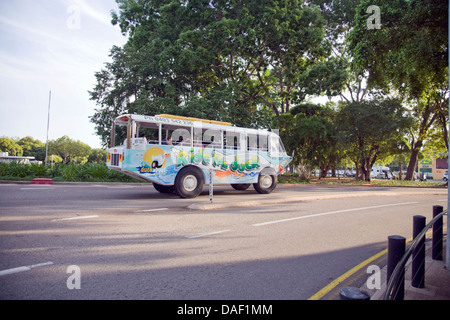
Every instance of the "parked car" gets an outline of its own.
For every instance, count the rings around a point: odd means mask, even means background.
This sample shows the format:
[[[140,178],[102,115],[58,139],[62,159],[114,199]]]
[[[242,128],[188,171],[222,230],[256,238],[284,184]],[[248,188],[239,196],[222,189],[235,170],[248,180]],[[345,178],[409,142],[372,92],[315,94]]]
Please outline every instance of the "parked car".
[[[444,179],[442,180],[447,182],[448,180],[448,172],[447,170],[444,174],[442,179]]]

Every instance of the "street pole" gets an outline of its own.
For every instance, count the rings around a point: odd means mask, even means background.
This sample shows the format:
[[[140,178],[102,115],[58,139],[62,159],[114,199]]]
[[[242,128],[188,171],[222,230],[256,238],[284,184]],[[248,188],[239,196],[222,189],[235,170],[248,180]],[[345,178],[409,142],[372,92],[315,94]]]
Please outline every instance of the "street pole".
[[[47,165],[48,157],[48,141],[49,129],[50,113],[51,95],[51,91],[49,91],[49,96],[48,113],[47,131],[46,146],[45,164],[46,165]]]
[[[448,193],[447,206],[447,230],[446,251],[446,266],[447,270],[450,270],[450,221],[448,211],[450,207],[450,196]],[[449,77],[448,82],[449,80],[448,96],[449,94],[448,100],[450,100],[450,52],[448,52],[449,73]],[[450,32],[450,1],[450,0],[449,0],[448,5],[449,5],[448,26]],[[448,132],[450,131],[450,105],[449,108],[449,123],[447,123],[448,127],[447,133]],[[447,157],[448,165],[448,169],[450,172],[450,153],[448,153],[448,159]],[[448,33],[449,41],[447,45],[447,47],[450,43],[450,33],[449,31]],[[448,138],[450,144],[450,133]],[[448,188],[448,181],[447,183],[447,190]]]

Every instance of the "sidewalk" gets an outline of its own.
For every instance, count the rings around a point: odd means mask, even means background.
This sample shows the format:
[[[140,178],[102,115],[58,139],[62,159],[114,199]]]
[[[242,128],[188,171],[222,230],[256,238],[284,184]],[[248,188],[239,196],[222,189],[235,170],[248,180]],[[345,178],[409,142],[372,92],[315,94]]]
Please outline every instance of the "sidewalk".
[[[426,239],[425,268],[425,288],[416,288],[411,285],[411,279],[412,275],[411,268],[411,257],[405,266],[405,285],[404,300],[450,300],[450,270],[445,268],[446,237],[444,237],[443,244],[443,260],[432,260],[431,247],[432,243],[431,239]],[[371,300],[383,300],[386,287],[386,266],[381,271],[382,288],[378,290],[368,290],[365,284],[359,289],[371,295]]]

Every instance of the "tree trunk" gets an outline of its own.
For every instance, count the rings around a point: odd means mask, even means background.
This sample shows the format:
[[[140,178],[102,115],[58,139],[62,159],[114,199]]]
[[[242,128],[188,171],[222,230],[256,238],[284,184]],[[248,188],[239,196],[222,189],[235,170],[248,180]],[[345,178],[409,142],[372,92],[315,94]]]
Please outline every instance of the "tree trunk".
[[[413,178],[414,173],[418,163],[418,156],[422,145],[422,141],[417,141],[417,142],[412,150],[409,163],[408,166],[406,175],[405,180],[412,180]]]

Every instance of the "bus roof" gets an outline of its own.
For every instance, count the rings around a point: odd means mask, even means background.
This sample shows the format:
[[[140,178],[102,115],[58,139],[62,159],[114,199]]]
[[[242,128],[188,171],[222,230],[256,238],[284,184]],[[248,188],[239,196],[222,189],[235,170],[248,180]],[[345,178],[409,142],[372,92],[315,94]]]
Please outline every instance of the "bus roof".
[[[166,114],[162,114],[153,116],[130,114],[124,114],[116,117],[115,123],[121,125],[126,125],[130,119],[142,124],[153,124],[162,124],[164,128],[184,126],[187,127],[198,127],[206,129],[218,130],[236,132],[244,132],[252,134],[271,134],[267,129],[255,129],[231,126],[233,125],[228,122],[210,120]]]

